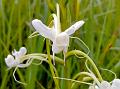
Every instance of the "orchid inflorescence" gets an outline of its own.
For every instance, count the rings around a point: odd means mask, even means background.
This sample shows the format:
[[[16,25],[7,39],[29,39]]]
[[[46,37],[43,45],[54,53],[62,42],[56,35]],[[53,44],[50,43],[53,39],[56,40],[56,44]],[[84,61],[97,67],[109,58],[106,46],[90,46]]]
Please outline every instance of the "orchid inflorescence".
[[[69,44],[70,36],[77,30],[85,23],[83,20],[81,20],[77,22],[64,31],[62,32],[61,33],[60,17],[59,6],[57,3],[57,16],[56,14],[52,14],[53,18],[53,25],[50,29],[50,27],[43,24],[41,20],[35,19],[32,22],[32,24],[35,29],[35,32],[28,37],[30,38],[35,36],[34,33],[38,33],[44,37],[52,41],[52,51],[53,65],[55,65],[55,54],[59,53],[63,51],[64,57],[64,67],[65,65],[65,58],[67,58],[69,54],[72,54],[79,58],[81,58],[78,56],[82,55],[84,59],[85,57],[86,59],[86,60],[85,64],[88,71],[89,72],[81,72],[73,79],[64,78],[56,77],[54,76],[53,78],[66,80],[76,82],[87,84],[89,85],[89,89],[119,89],[120,87],[120,79],[116,79],[116,78],[110,83],[102,79],[102,77],[99,72],[95,64],[89,56],[88,57],[89,51],[86,55],[84,52],[78,50],[74,50],[69,52],[67,52]],[[18,68],[23,68],[27,67],[32,64],[33,60],[36,59],[40,61],[39,65],[40,64],[44,61],[48,63],[50,63],[47,60],[48,57],[47,54],[35,53],[29,54],[25,54],[27,53],[27,49],[25,47],[21,47],[19,51],[16,51],[15,48],[13,52],[12,50],[12,54],[10,54],[5,58],[5,62],[9,70],[10,69],[14,67],[15,67],[15,69],[13,73],[13,78],[14,76],[15,81],[19,82],[17,83],[26,84],[17,80],[15,76],[15,72],[17,69]],[[93,83],[89,83],[85,81],[80,81],[74,80],[80,75],[85,75],[91,77],[93,81]],[[95,74],[95,73],[92,72],[88,66],[87,63],[88,59],[91,64],[96,72],[97,76],[97,78]],[[76,37],[72,37],[72,38],[76,38],[80,41],[89,49],[85,43],[83,41]]]
[[[27,50],[25,47],[21,47],[19,51],[16,51],[15,48],[13,52],[12,50],[12,55],[9,54],[7,57],[6,59],[5,57],[5,62],[7,65],[9,69],[13,67],[19,66],[17,67],[24,67],[22,66],[21,65],[21,64],[24,60],[22,58],[25,54],[26,56]]]

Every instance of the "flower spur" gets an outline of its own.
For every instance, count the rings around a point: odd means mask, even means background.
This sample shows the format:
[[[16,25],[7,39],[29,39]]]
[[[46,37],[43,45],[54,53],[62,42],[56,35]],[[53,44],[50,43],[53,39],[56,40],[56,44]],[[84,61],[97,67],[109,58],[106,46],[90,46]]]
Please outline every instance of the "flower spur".
[[[65,64],[65,55],[68,49],[69,43],[69,39],[70,35],[71,35],[77,30],[84,24],[84,21],[82,20],[77,22],[63,32],[61,32],[60,19],[59,6],[57,3],[57,17],[54,13],[53,16],[54,19],[53,22],[54,23],[52,28],[48,27],[41,22],[40,20],[36,19],[35,18],[32,22],[32,24],[36,31],[37,32],[44,37],[49,39],[53,42],[52,46],[53,58],[53,63],[55,66],[55,62],[54,57],[55,53],[61,53],[59,52],[63,51],[64,57],[64,66]]]

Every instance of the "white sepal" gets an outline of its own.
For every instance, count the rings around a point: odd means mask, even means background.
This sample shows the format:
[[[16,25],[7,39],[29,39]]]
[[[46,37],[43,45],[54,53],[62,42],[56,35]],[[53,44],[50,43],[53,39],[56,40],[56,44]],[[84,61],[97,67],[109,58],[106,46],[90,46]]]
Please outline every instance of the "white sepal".
[[[53,19],[54,23],[53,21],[54,28],[53,29],[55,30],[56,36],[58,33],[58,26],[57,21],[58,23],[56,14],[53,14],[54,21]]]
[[[52,42],[54,38],[55,38],[54,35],[55,34],[53,29],[48,27],[41,22],[40,20],[36,19],[32,21],[32,24],[36,31],[40,33],[39,34],[45,37],[46,38],[50,39]]]
[[[14,61],[14,57],[12,55],[8,55],[6,59],[5,57],[5,61],[6,65],[10,68],[13,67]]]
[[[85,22],[82,20],[77,22],[67,29],[64,31],[69,35],[71,35],[82,26]]]
[[[22,56],[26,54],[27,53],[27,49],[25,47],[21,47],[19,51],[19,55]]]
[[[114,79],[111,86],[111,89],[120,89],[120,79]]]

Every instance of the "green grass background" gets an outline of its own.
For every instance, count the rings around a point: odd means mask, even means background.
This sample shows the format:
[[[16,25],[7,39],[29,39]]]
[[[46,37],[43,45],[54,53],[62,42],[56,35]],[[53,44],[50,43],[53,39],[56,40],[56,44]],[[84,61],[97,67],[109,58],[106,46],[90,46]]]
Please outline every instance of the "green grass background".
[[[90,54],[89,56],[93,59],[100,71],[104,79],[110,81],[114,78],[114,76],[108,72],[102,70],[99,68],[105,68],[114,71],[117,75],[118,78],[120,78],[120,0],[0,0],[0,85],[1,85],[0,89],[54,89],[54,84],[50,70],[49,65],[46,63],[42,63],[44,64],[38,66],[34,65],[29,66],[28,68],[20,69],[17,70],[16,75],[17,79],[23,82],[27,82],[27,86],[22,85],[15,82],[12,75],[14,68],[9,71],[6,71],[7,67],[4,61],[5,57],[14,49],[20,50],[18,49],[22,46],[24,46],[28,49],[28,53],[32,53],[37,52],[42,53],[46,53],[46,47],[45,42],[43,37],[39,36],[29,39],[28,38],[28,37],[34,30],[31,24],[31,21],[36,18],[41,20],[47,25],[49,24],[50,20],[50,16],[52,13],[56,13],[56,3],[59,3],[60,7],[61,23],[62,31],[63,31],[71,25],[80,20],[84,20],[85,22],[84,26],[79,29],[73,36],[75,36],[81,38],[88,46],[90,50]],[[57,64],[55,66],[58,72],[60,77],[72,78],[73,76],[81,71],[85,70],[84,60],[81,59],[81,60],[75,57],[71,57],[70,60],[66,60],[67,64],[65,67],[63,65]],[[87,53],[87,49],[77,40],[75,40],[71,39],[69,49],[70,50],[76,49],[81,50]],[[70,81],[60,80],[60,89],[71,89],[71,83]],[[74,88],[75,89],[87,89],[87,85],[76,84]],[[62,52],[56,56],[63,58]]]

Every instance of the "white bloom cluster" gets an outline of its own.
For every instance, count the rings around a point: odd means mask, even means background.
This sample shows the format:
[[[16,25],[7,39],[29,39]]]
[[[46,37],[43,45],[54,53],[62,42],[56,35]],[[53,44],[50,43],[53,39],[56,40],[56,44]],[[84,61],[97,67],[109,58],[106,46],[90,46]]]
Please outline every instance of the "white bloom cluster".
[[[19,51],[16,51],[14,48],[14,52],[13,50],[12,55],[9,54],[7,57],[6,59],[5,57],[5,62],[8,67],[10,68],[14,67],[19,66],[20,63],[22,62],[21,57],[22,57],[27,53],[27,49],[25,47],[21,47]]]

